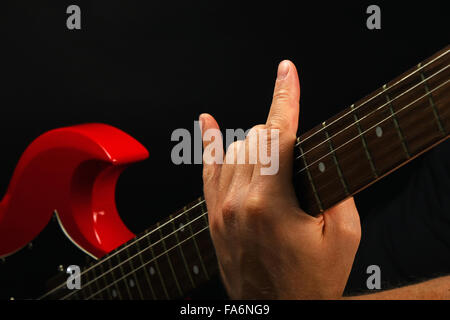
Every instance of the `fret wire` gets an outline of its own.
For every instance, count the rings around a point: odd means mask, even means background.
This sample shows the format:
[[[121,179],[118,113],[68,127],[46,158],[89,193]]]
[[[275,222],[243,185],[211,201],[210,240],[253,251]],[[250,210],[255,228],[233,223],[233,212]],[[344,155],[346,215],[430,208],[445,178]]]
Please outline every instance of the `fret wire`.
[[[136,269],[139,269],[159,258],[166,254],[169,251],[173,250],[177,246],[173,246],[167,250],[167,252],[164,252],[155,257],[154,260],[152,260],[148,261],[145,265],[139,267]],[[202,232],[203,232],[209,229],[209,226],[207,226],[203,228],[195,233],[194,236],[196,236]],[[191,238],[187,238],[183,240],[180,242],[183,243],[190,239]],[[128,275],[124,275],[124,276],[117,280],[118,281],[124,280],[122,279]],[[95,293],[92,295],[94,296],[98,294],[99,292]],[[101,291],[106,289],[104,288]],[[110,283],[109,287],[111,285]],[[66,298],[68,296],[67,294]],[[64,299],[64,298],[65,297],[61,298]],[[91,298],[92,296],[91,297],[88,298]]]
[[[126,280],[127,279],[123,279],[125,286],[129,299],[131,299],[133,296]],[[123,264],[120,260],[120,255],[118,255],[119,266],[119,270],[122,276],[123,275],[125,274],[123,270]]]
[[[161,228],[157,228],[159,229],[160,237],[161,235],[162,245],[163,247],[166,255],[169,266],[169,267],[171,270],[173,277],[175,281],[176,286],[179,292],[180,296],[183,295],[183,291],[182,290],[175,272],[169,255],[166,247],[164,239],[164,235],[162,234],[162,230]],[[159,227],[159,221],[156,226]]]
[[[149,244],[149,246],[142,251],[144,251],[150,249],[151,252],[154,257],[155,255],[152,247],[158,243],[162,242],[164,238],[166,238],[174,233],[174,232],[171,233],[167,235],[162,239],[159,239],[159,240],[152,244],[148,236],[153,232],[149,232],[146,237]],[[190,224],[191,224],[195,221],[202,218],[206,215],[207,215],[207,211],[206,213],[200,215],[192,220],[191,220]],[[118,265],[116,266],[111,268],[111,270],[107,271],[107,273],[111,272],[118,267],[120,266]],[[122,264],[127,261],[125,261],[120,264],[121,266]],[[155,230],[158,230],[158,228],[155,228]],[[180,228],[176,229],[179,230],[180,230]],[[136,255],[133,256],[133,257],[134,258]],[[159,266],[157,269],[159,270]],[[193,206],[196,207],[197,205]],[[156,265],[158,266],[157,262]],[[193,207],[189,208],[192,209],[192,208]],[[187,212],[184,213],[187,214]],[[165,224],[166,223],[162,224],[165,225]],[[161,282],[164,283],[164,281]],[[161,279],[162,281],[162,276]]]
[[[322,205],[321,200],[318,194],[314,183],[309,169],[308,165],[306,161],[306,157],[304,157],[304,153],[302,148],[300,144],[298,147],[300,151],[301,155],[301,157],[303,160],[307,174],[308,178],[312,188],[314,196],[317,202],[320,212],[323,212],[323,208]]]
[[[390,86],[390,87],[386,89],[389,90],[393,88],[397,85],[403,82],[410,77],[420,70],[421,69],[418,69],[408,74]],[[450,52],[450,50],[448,50],[436,57],[432,60],[427,62],[425,65],[421,66],[422,70],[429,65],[437,61],[448,53]],[[355,110],[359,109],[362,106],[366,104],[376,98],[384,92],[380,92],[367,100],[362,102]],[[297,140],[297,144],[294,146],[298,146],[301,143],[306,141],[315,135],[322,131],[322,129],[318,130],[318,131],[302,140],[300,140],[300,136]],[[346,116],[351,113],[351,111],[346,113],[341,117],[332,121],[332,122],[328,124],[331,125],[340,120],[341,118]]]
[[[135,273],[132,273],[132,281],[134,278],[135,285],[137,289],[139,297],[143,300],[144,300],[144,297],[138,281]],[[129,248],[126,248],[125,251],[127,253],[128,259],[128,263],[130,264],[131,268],[131,270],[134,270],[134,268],[133,260],[134,259],[130,258]],[[140,255],[139,252],[136,254]]]
[[[143,268],[146,280],[150,288],[150,290],[152,294],[153,299],[156,300],[157,298],[154,290],[146,268]],[[144,261],[142,256],[140,246],[138,241],[136,244],[136,247],[139,254],[139,258],[141,262],[141,265],[144,265]]]
[[[83,287],[82,286],[80,290],[76,290],[78,291],[72,295],[75,296],[79,295],[77,296],[81,297],[78,299],[82,300],[86,300],[86,296],[87,297],[84,293]],[[80,284],[83,285],[83,283]],[[81,278],[80,279],[81,281]]]
[[[188,276],[193,288],[197,287],[196,286],[194,282],[189,268],[183,251],[181,245],[178,245],[179,251],[181,255],[183,262],[184,265],[187,272]],[[175,232],[175,235],[176,241],[178,244],[180,243],[177,232],[176,227],[173,221],[172,216],[173,215],[169,215],[170,220],[171,218],[173,228]]]
[[[117,295],[119,299],[119,300],[123,300],[122,295],[122,293],[121,293],[119,288],[117,284],[114,284],[115,290],[116,288]],[[111,275],[113,282],[114,283],[116,283],[116,279],[114,275],[114,272],[109,272]],[[111,271],[112,267],[113,268],[112,264],[110,259],[107,260]]]
[[[447,81],[438,87],[433,89],[433,91],[438,89],[443,86],[447,84],[450,81]],[[405,106],[398,111],[397,112],[403,111],[411,105],[411,103]],[[390,117],[388,117],[386,118],[378,123],[378,124],[382,122],[387,120]],[[197,234],[204,230],[208,229],[208,227],[207,227],[196,233]],[[413,102],[412,103],[414,103],[422,98],[424,97],[422,97]],[[300,146],[300,150],[302,153],[303,156],[303,151]],[[189,239],[186,239],[181,242],[184,242]],[[356,138],[357,137],[355,137],[350,140],[350,141]],[[306,163],[306,170],[308,166]],[[150,248],[151,249],[152,249],[151,245]],[[160,256],[164,254],[164,253],[160,255]],[[154,261],[155,259],[151,260]],[[148,264],[149,262],[145,263]],[[174,248],[169,249],[170,250]]]
[[[442,125],[438,110],[437,109],[432,96],[428,87],[423,71],[420,72],[421,79],[424,84],[424,86],[425,90],[428,95],[430,104],[432,108],[434,116],[436,120],[439,130],[444,137],[446,134],[446,133]],[[420,68],[421,64],[420,62],[418,65],[418,68]]]
[[[99,264],[99,266],[101,274],[99,277],[101,277],[103,280],[105,286],[107,284],[106,279],[107,278],[101,276],[105,273],[104,271],[103,264]],[[111,294],[110,290],[106,290],[107,294],[109,300],[112,300],[113,298]],[[92,269],[95,270],[95,268]]]
[[[413,103],[414,103],[422,98],[424,97],[422,97],[413,102],[402,108],[398,111],[396,112],[398,112],[402,111],[408,107]],[[447,84],[448,82],[447,80],[446,82],[436,88],[435,88],[430,92],[432,92]],[[389,118],[392,116],[390,116],[385,119],[381,121],[380,122],[380,123],[385,121]],[[350,139],[350,141],[356,138],[356,137],[352,139]]]
[[[393,99],[389,101],[392,102],[396,100],[412,90],[417,88],[419,85],[423,83],[423,81],[422,81],[413,86],[412,87],[393,98]],[[358,120],[362,120],[373,114],[389,104],[389,102],[385,103],[361,118]],[[450,67],[450,65],[447,65],[447,66],[434,73],[434,74],[424,80],[428,80],[436,76]],[[353,126],[355,124],[351,124],[343,129],[332,136],[330,137],[332,138]],[[326,140],[325,140],[315,146],[306,152],[305,154],[307,154],[318,147],[322,144],[326,142]],[[340,117],[336,120],[333,120],[330,124],[326,125],[329,126],[337,121],[342,119],[350,113],[351,112],[347,112],[346,114]],[[391,89],[392,87],[386,89],[384,85],[383,87],[383,91],[378,94],[377,97],[380,93],[381,94],[387,90]],[[318,132],[322,132],[323,128],[320,128],[317,132],[311,135],[312,136],[313,136]],[[357,105],[359,106],[354,109],[357,110],[361,107],[361,105]],[[296,160],[299,158],[297,156]],[[304,141],[306,140],[308,139],[304,139]]]
[[[405,107],[404,106],[401,110],[397,111],[399,112],[403,110],[407,107],[409,106],[409,105]],[[300,146],[300,150],[302,153],[303,155],[303,151]],[[209,228],[207,227],[203,229],[200,232]],[[168,250],[171,250],[175,247],[177,246],[175,246],[170,249]],[[308,167],[306,163],[305,164],[306,168]],[[183,242],[187,240],[189,239],[185,239]],[[384,119],[383,121],[387,120],[388,119]],[[199,232],[195,233],[198,234]],[[445,83],[446,84],[448,81]],[[436,90],[435,88],[434,90]]]
[[[329,139],[329,135],[327,130],[325,130],[325,135],[329,145],[334,163],[335,163],[338,175],[341,182],[345,191],[346,195],[350,195],[347,184],[343,176],[343,174],[336,156],[331,139]],[[325,122],[323,122],[322,125],[325,129]]]
[[[389,107],[390,114],[391,112],[392,119],[396,129],[405,153],[408,159],[411,157],[408,149],[407,144],[401,129],[400,127],[392,105],[391,100],[388,94],[386,92],[385,96]],[[383,86],[384,91],[386,91],[386,85]]]
[[[433,60],[427,62],[422,68],[440,59],[441,57],[446,55],[449,51],[448,49],[447,51],[434,58]],[[398,84],[402,82],[416,72],[416,71],[407,75],[392,85],[391,85],[389,89],[392,88]],[[56,290],[60,287],[56,287],[51,291],[48,292],[38,299],[42,299],[53,292],[54,289],[55,290]],[[147,235],[144,235],[138,239],[134,241],[139,241],[144,237]],[[297,145],[301,142],[299,138],[297,140]],[[111,256],[108,256],[104,259],[108,259],[112,257]],[[370,99],[364,102],[363,103],[363,104],[368,102]],[[312,136],[305,138],[305,140],[311,137]],[[338,119],[334,121],[338,121],[340,119]],[[181,216],[184,213],[180,213]],[[359,104],[358,108],[361,106]],[[193,209],[191,207],[189,210]],[[370,98],[373,99],[374,97]],[[446,68],[447,67],[443,68],[446,69]],[[317,134],[317,133],[318,132],[314,133]]]
[[[85,296],[90,296],[92,293],[90,286],[92,284],[89,279],[89,272],[86,272],[85,275],[86,281],[87,279],[86,283],[89,285],[83,287],[83,290],[87,291],[89,293]],[[81,275],[80,278],[81,280]]]
[[[196,249],[197,254],[199,257],[202,268],[207,280],[211,279],[210,278],[203,260],[203,258],[201,254],[195,237],[193,231],[190,218],[189,217],[189,213],[186,213],[185,217],[188,222],[187,224],[190,231],[193,242]],[[201,212],[201,214],[205,216],[204,205],[203,206],[204,203],[200,206],[202,214]],[[201,199],[201,198],[202,197],[198,198]],[[206,224],[209,225],[209,223]]]
[[[380,177],[377,178],[373,181],[377,181],[382,178]],[[319,193],[321,189],[319,185],[318,191]],[[433,121],[434,124],[434,119],[430,122],[429,121],[430,125]],[[408,161],[408,160],[406,160],[401,163],[409,162]],[[330,168],[330,169],[334,167],[334,166],[333,164]],[[390,144],[394,143],[391,140]],[[327,208],[325,209],[327,209],[331,207],[333,206],[331,206]],[[418,152],[419,154],[422,152]],[[443,141],[446,139],[442,140]],[[396,149],[399,150],[401,149]],[[327,197],[322,197],[325,198]],[[448,139],[448,136],[447,137]]]
[[[361,138],[365,153],[370,165],[375,178],[378,178],[378,173],[374,163],[373,162],[371,155],[368,149],[367,143],[362,131],[357,114],[354,112],[353,111],[354,120],[354,124],[355,122],[360,136],[361,136]],[[354,111],[354,106],[352,103],[351,108],[351,110]]]
[[[82,300],[86,300],[86,296],[87,297],[84,293],[83,282],[81,282],[81,288],[77,290],[77,291],[73,293],[72,298],[73,296],[72,300],[77,300],[75,299]],[[64,292],[65,291],[61,290],[61,293],[64,294]],[[54,293],[58,294],[59,292],[57,291]],[[54,297],[56,298],[54,299],[62,299],[60,298]],[[82,281],[81,277],[80,280],[81,281]],[[62,289],[61,287],[60,289]]]
[[[113,253],[111,253],[103,259],[98,262],[98,264],[102,263],[103,263],[107,260],[109,260],[113,257],[118,255],[120,252],[124,250],[131,245],[146,238],[147,242],[151,244],[149,237],[152,233],[159,231],[155,228],[149,232],[142,235],[137,239],[134,239],[134,241],[127,244],[126,243],[124,247],[120,247]],[[205,200],[200,201],[202,202],[197,203],[189,208],[184,212],[179,213],[175,218],[176,219],[187,213],[203,203]],[[52,293],[55,290],[59,289],[62,285],[59,286],[46,293],[38,299],[41,299]],[[96,266],[97,264],[96,264],[92,266],[83,271],[81,275],[80,276],[87,272],[92,268]],[[158,226],[161,228],[166,225],[170,223],[170,221],[168,221]],[[207,222],[207,218],[205,218],[206,220]],[[153,249],[152,252],[153,254]]]
[[[400,112],[405,110],[418,101],[419,101],[425,97],[427,96],[425,94],[407,105],[403,107],[395,113],[393,114],[396,114]],[[363,132],[364,133],[365,133],[374,128],[378,125],[382,123],[391,118],[394,115],[390,115]],[[316,160],[315,161],[304,168],[296,172],[296,174],[298,174],[309,167],[310,166],[316,163],[322,159],[330,154],[331,153],[329,153],[324,156],[323,157]],[[356,136],[350,139],[338,147],[336,150],[346,145],[355,139],[359,137],[359,135]],[[434,91],[439,89],[443,86],[449,83],[450,80],[447,80],[447,81],[430,91],[430,93],[434,92]],[[303,157],[303,154],[297,158]]]
[[[205,200],[201,197],[197,198],[199,199],[199,203],[201,203],[200,208],[201,208],[201,212],[203,213],[207,212],[204,207],[206,204]],[[208,225],[209,225],[208,215],[204,215],[205,224]]]
[[[96,289],[94,289],[94,291],[98,291],[100,287],[98,283],[99,277],[97,277],[95,272],[95,268],[91,269],[92,274],[94,279],[92,283],[91,284],[91,285],[95,285]],[[100,298],[101,299],[103,299],[103,293]]]
[[[159,265],[154,253],[153,246],[150,240],[149,236],[146,236],[149,246],[147,249],[149,248],[153,258],[149,261],[154,261],[157,273],[158,273],[159,278],[162,285],[162,287],[167,299],[168,299],[169,301],[170,297],[167,290],[165,282],[160,271]],[[150,235],[151,233],[147,234]],[[148,263],[147,261],[146,265]]]

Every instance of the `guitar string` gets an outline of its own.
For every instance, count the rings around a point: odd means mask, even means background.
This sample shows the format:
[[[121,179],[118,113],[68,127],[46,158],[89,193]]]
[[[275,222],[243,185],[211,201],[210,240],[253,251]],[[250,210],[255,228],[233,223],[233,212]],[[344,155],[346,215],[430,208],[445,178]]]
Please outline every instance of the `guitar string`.
[[[104,259],[99,261],[98,263],[93,265],[80,274],[80,276],[94,268],[101,263],[102,263],[113,257],[130,246],[140,241],[146,237],[159,230],[159,229],[175,220],[204,202],[206,200],[202,200],[193,206],[182,212],[168,221],[160,225],[158,228],[154,229],[148,233],[143,235],[137,239],[135,239],[131,242],[117,251],[111,254]],[[61,285],[56,287],[39,298],[40,300],[55,291],[64,286],[65,285]],[[301,171],[297,172],[297,174],[304,170],[315,163],[315,162],[304,168]],[[357,136],[347,142],[349,142],[353,140],[359,136]],[[322,158],[316,161],[316,162],[324,158],[323,156]],[[448,68],[448,65],[444,68],[443,69]],[[384,120],[386,120],[391,117],[389,117]],[[428,80],[431,78],[429,76]],[[324,156],[326,157],[328,155],[328,154]]]
[[[112,269],[106,272],[94,279],[87,283],[86,286],[93,282],[98,280],[101,277],[110,272],[115,268],[133,259],[140,254],[145,251],[151,248],[159,242],[162,241],[173,234],[177,232],[181,229],[191,224],[196,220],[202,217],[208,213],[202,214],[184,226],[177,229],[163,238],[153,244],[142,250],[142,251],[123,261],[118,265]],[[405,106],[396,112],[387,117],[370,128],[359,134],[335,150],[337,150],[341,147],[348,143],[352,140],[357,138],[361,136],[365,133],[379,124],[389,119],[400,112],[405,110],[418,101],[429,95],[431,93],[437,90],[448,83],[450,80],[447,81],[434,89],[428,93],[420,97],[414,101]],[[174,248],[172,247],[159,255],[143,265],[145,265],[153,261],[160,256],[165,254]],[[137,268],[115,282],[122,280],[120,279],[125,278],[140,268]],[[62,298],[63,299],[70,296],[76,292],[72,292]],[[309,167],[310,166],[303,168],[303,170]],[[321,159],[327,156],[328,154],[321,158]],[[300,171],[295,174],[301,173]],[[179,246],[178,244],[173,247]],[[180,244],[184,242],[183,240]],[[185,239],[188,240],[189,238]]]
[[[155,257],[149,261],[143,264],[137,268],[125,275],[111,283],[106,286],[100,290],[99,290],[88,297],[85,299],[88,300],[97,295],[111,286],[126,278],[130,275],[134,273],[136,271],[144,267],[150,263],[151,263],[160,257],[166,254],[170,251],[176,248],[183,243],[193,238],[202,232],[210,228],[208,227],[210,226],[206,226],[189,237],[185,239],[178,244],[175,245],[168,249],[164,252]],[[65,300],[68,296],[72,295],[70,294],[59,299],[61,300]],[[208,215],[206,214],[209,212],[205,212],[205,213],[200,216]]]
[[[188,238],[187,238],[180,243],[173,246],[164,252],[155,257],[146,263],[118,279],[101,289],[86,298],[88,300],[96,296],[113,285],[123,280],[141,268],[154,261],[165,254],[166,254],[170,251],[179,246],[186,241],[194,237],[198,234],[208,229],[210,227],[206,225],[206,227],[202,229]],[[393,114],[387,117],[378,123],[379,124],[387,120],[398,113],[405,110],[418,101],[448,83],[450,80],[447,81],[433,90],[417,99],[406,106],[402,108]],[[357,136],[353,138],[353,139],[358,137],[365,133],[371,129],[368,129]],[[199,218],[209,213],[207,212],[197,217]],[[71,294],[69,294],[62,298],[63,300]],[[176,232],[175,230],[172,234]]]
[[[365,101],[361,104],[338,118],[332,121],[332,122],[321,128],[316,132],[302,140],[298,140],[295,146],[295,147],[302,143],[303,143],[322,131],[326,129],[326,128],[340,120],[349,114],[350,114],[374,99],[380,95],[393,88],[397,85],[403,82],[410,77],[416,73],[423,70],[426,67],[431,64],[435,62],[450,52],[450,50],[447,50],[447,51],[443,53],[427,63],[422,66],[418,68],[395,83],[390,86],[389,88],[385,88],[380,92],[374,96]]]
[[[385,121],[391,118],[396,115],[400,112],[404,110],[405,110],[418,101],[428,96],[432,93],[440,88],[450,82],[450,80],[447,80],[447,81],[425,94],[415,100],[407,105],[396,112],[392,113],[392,114],[381,121],[377,123],[361,133],[352,138],[330,152],[318,159],[311,163],[307,166],[296,172],[296,174],[298,174],[312,166],[329,155],[333,153],[346,145],[355,139],[359,138],[361,136]]]
[[[356,107],[353,111],[358,109],[362,106],[370,101],[374,98],[387,90],[391,89],[400,83],[404,82],[408,78],[419,71],[446,55],[450,50],[448,50],[419,68],[415,70],[409,74],[392,85],[384,91],[380,93]],[[146,234],[145,234],[129,243],[103,259],[83,272],[87,272],[94,268],[99,264],[104,262],[126,249],[130,246],[140,241],[154,232],[158,231],[160,229],[155,229]],[[318,133],[327,128],[327,127],[340,120],[350,113],[350,111],[337,119],[333,121],[312,135],[297,143],[294,147],[296,147]],[[171,222],[183,215],[187,212],[203,202],[203,201],[198,203],[184,212],[182,212],[175,217],[160,226],[161,228]],[[50,291],[45,294],[40,298],[42,298],[54,291]],[[312,149],[307,151],[304,155],[312,150]],[[321,143],[327,142],[326,140]]]
[[[99,261],[80,273],[80,277],[91,270],[104,262],[105,262],[117,255],[124,250],[133,244],[137,243],[145,238],[146,238],[163,227],[172,222],[176,219],[192,210],[206,201],[203,199],[188,209],[182,212],[175,217],[162,224],[158,227],[143,235],[137,239],[133,239],[133,241],[129,243],[125,246],[121,248],[117,251],[112,253],[103,259]],[[47,292],[43,295],[38,298],[38,301],[42,299],[65,286],[63,283],[58,286]],[[121,266],[121,263],[114,267],[98,276],[94,281],[108,273],[117,267]],[[180,230],[194,222],[198,217],[176,230]],[[144,248],[141,252],[145,251],[148,248]],[[156,244],[160,241],[153,243]],[[165,238],[160,239],[164,240]]]
[[[200,219],[206,215],[207,215],[207,212],[203,213],[203,211],[201,214],[194,219],[193,219],[188,223],[185,225],[181,226],[170,233],[166,235],[162,238],[146,247],[132,256],[123,261],[119,261],[121,262],[115,266],[111,268],[107,271],[100,275],[96,278],[83,285],[87,286],[96,281],[100,278],[111,272],[122,265],[122,264],[132,260],[140,255],[144,252],[155,247],[158,243],[162,242],[166,239],[172,235],[185,228],[189,226],[199,219]],[[170,249],[168,250],[163,252],[159,255],[151,260],[150,262],[162,255],[163,255],[169,251],[170,251]],[[64,298],[76,293],[76,291],[72,292],[67,295],[62,298]],[[174,246],[177,246],[184,242],[178,242],[180,243]],[[80,272],[80,278],[82,274]],[[187,238],[185,239],[189,239],[191,238]],[[133,270],[137,270],[139,269],[135,269]]]
[[[319,143],[307,151],[295,158],[295,160],[299,160],[298,159],[303,157],[324,143],[330,141],[339,134],[343,132],[353,126],[359,124],[361,120],[363,120],[384,107],[390,104],[405,94],[409,92],[419,86],[425,83],[430,79],[442,72],[446,70],[450,65],[446,66],[427,78],[423,79],[423,80],[399,95],[394,98],[391,99],[382,105],[373,110],[366,115],[353,122],[349,125],[343,129],[339,131],[325,140]],[[299,147],[300,143],[295,146],[295,147]]]
[[[341,163],[344,161],[351,158],[352,156],[354,157],[356,151],[358,150],[351,149],[350,151],[339,157],[339,161],[337,161]],[[319,193],[330,185],[336,182],[331,179],[329,180],[326,181],[328,182],[322,183],[318,186],[316,184],[316,192]],[[327,166],[327,170],[331,170],[337,168],[337,164],[333,162],[330,166]],[[427,125],[435,125],[437,120],[433,119],[426,122],[424,123]],[[315,175],[311,172],[311,176],[314,181],[318,176],[320,176],[320,173],[319,173]],[[313,197],[313,195],[312,194],[310,200],[316,201]],[[379,176],[375,177],[375,181],[379,179],[381,177]],[[349,170],[345,170],[345,173],[349,173],[351,171]],[[388,147],[393,145],[394,144],[389,144]],[[443,142],[444,140],[440,141]],[[447,136],[446,139],[448,138]]]

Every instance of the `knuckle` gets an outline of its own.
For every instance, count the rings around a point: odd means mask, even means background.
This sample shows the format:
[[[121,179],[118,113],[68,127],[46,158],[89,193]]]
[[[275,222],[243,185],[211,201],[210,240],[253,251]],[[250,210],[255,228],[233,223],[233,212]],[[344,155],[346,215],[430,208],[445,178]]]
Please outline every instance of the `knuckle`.
[[[353,240],[359,240],[361,237],[361,229],[354,226],[346,224],[340,224],[338,227],[338,229],[340,234],[348,239]]]
[[[237,141],[232,142],[230,145],[229,145],[227,150],[229,150],[227,151],[233,150],[237,148],[238,148],[239,144],[239,140]]]
[[[225,162],[228,164],[234,164],[239,148],[241,141],[237,140],[239,141],[234,141],[234,142],[230,144],[227,150],[225,157]]]
[[[204,184],[206,184],[211,180],[212,180],[214,176],[214,172],[213,168],[209,166],[205,166],[203,170],[202,176]]]
[[[232,197],[227,197],[224,201],[222,205],[222,215],[224,223],[229,223],[233,221],[234,221],[238,207],[237,201]]]
[[[265,129],[268,127],[264,124],[259,124],[254,126],[253,125],[252,130],[258,131],[264,129]]]
[[[274,92],[273,99],[276,102],[280,102],[289,101],[291,94],[289,90],[285,88],[281,88]]]
[[[280,125],[284,123],[284,118],[280,116],[274,115],[274,116],[271,120],[267,125],[268,133],[268,138],[270,138],[270,132],[273,130],[278,130],[279,133],[283,132],[282,127],[283,129],[283,125]]]
[[[247,198],[244,203],[244,209],[247,215],[251,217],[254,216],[260,216],[264,213],[266,206],[265,201],[261,196],[257,195],[252,195]]]
[[[278,121],[271,121],[267,123],[268,124],[254,126],[250,131],[249,134],[256,134],[258,138],[259,139],[263,139],[267,141],[269,141],[280,136],[283,132],[282,128],[282,124],[281,126]],[[278,131],[278,135],[273,133],[275,132],[273,131]]]
[[[361,230],[359,229],[354,229],[351,234],[351,236],[354,240],[359,242],[361,239]]]
[[[288,127],[288,122],[285,116],[284,115],[274,114],[269,121],[267,125],[267,139],[269,140],[276,137],[276,138],[280,139],[285,136],[286,132],[286,130]]]
[[[250,129],[248,134],[247,137],[251,135],[257,134],[262,130],[267,129],[267,126],[264,124],[259,124],[254,126]]]
[[[235,153],[236,155],[237,153],[241,147],[241,146],[246,142],[242,140],[238,140],[234,142],[230,145],[230,147]]]

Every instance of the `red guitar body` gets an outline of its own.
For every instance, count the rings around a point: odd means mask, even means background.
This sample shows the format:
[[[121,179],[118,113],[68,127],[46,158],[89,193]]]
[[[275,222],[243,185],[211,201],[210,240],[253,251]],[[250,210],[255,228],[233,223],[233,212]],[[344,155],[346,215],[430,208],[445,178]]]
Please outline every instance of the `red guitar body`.
[[[87,124],[52,130],[39,137],[26,149],[15,170],[6,194],[0,203],[0,257],[8,256],[25,246],[43,230],[55,211],[64,231],[75,244],[92,256],[99,258],[135,236],[125,225],[118,214],[115,204],[115,188],[118,177],[127,165],[148,158],[148,151],[138,141],[122,131],[104,124]]]

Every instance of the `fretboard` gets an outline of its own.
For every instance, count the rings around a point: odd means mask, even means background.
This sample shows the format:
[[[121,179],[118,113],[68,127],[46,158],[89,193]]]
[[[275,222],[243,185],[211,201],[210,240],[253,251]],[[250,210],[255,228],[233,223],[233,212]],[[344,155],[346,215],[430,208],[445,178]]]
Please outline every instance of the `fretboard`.
[[[316,215],[355,194],[449,137],[450,127],[450,102],[449,87],[450,75],[449,64],[450,60],[449,47],[447,47],[346,109],[298,138],[295,148],[295,185],[302,208],[311,215]]]
[[[449,62],[449,46],[325,122],[299,137],[295,146],[295,158],[294,183],[302,208],[311,215],[316,215],[362,190],[439,143],[449,138],[450,127]],[[59,299],[173,299],[183,297],[218,273],[217,262],[209,231],[206,205],[203,197],[199,199],[149,229],[139,236],[111,252],[105,257],[82,270],[80,290],[69,290],[63,283],[44,298]]]
[[[206,203],[202,197],[195,201],[147,230],[137,237],[117,248],[99,261],[87,266],[81,273],[81,290],[69,290],[64,282],[43,297],[51,299],[109,299],[127,300],[132,299],[173,299],[180,298],[211,279],[218,271],[218,267],[214,249],[209,232]]]

